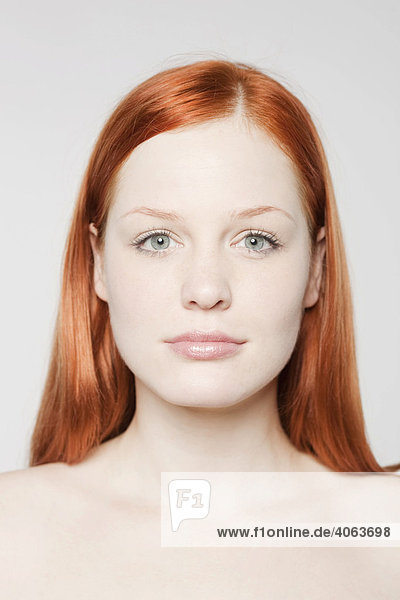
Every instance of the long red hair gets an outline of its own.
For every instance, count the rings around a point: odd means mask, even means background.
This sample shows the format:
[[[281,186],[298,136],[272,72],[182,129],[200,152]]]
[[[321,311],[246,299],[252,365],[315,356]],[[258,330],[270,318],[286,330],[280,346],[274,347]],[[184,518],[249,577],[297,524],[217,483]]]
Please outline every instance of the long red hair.
[[[398,469],[400,465],[381,467],[375,459],[367,441],[361,403],[355,351],[351,292],[341,229],[327,160],[318,134],[309,114],[301,102],[280,83],[253,66],[222,60],[204,60],[191,64],[172,68],[156,74],[137,86],[123,98],[102,129],[87,166],[73,215],[64,254],[62,289],[47,377],[30,447],[30,466],[53,462],[78,463],[94,447],[120,434],[127,428],[135,413],[135,394],[134,375],[124,363],[115,344],[110,324],[108,305],[97,297],[93,284],[93,259],[89,238],[89,222],[97,227],[100,246],[104,243],[105,226],[117,172],[134,148],[149,138],[163,132],[229,116],[239,110],[243,116],[267,132],[292,161],[301,186],[303,209],[306,215],[312,248],[320,227],[325,226],[326,250],[320,296],[316,304],[305,311],[294,352],[278,379],[278,409],[283,428],[295,447],[313,455],[330,468],[337,471],[381,471]]]

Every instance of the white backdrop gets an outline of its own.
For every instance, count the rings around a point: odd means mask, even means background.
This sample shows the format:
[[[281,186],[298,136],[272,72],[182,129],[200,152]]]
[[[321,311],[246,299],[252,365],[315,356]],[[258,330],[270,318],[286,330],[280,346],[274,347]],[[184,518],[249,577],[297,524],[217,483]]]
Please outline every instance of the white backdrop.
[[[329,3],[318,0],[262,0],[143,1],[70,0],[66,2],[11,0],[1,2],[0,35],[1,63],[1,238],[1,349],[0,472],[27,467],[29,443],[45,378],[60,287],[62,252],[80,180],[96,137],[117,102],[135,85],[162,69],[206,58],[224,58],[253,64],[275,76],[305,103],[316,123],[324,143],[333,176],[353,286],[360,379],[367,430],[372,448],[382,465],[400,461],[400,319],[399,150],[400,128],[400,4],[395,0],[338,0]]]

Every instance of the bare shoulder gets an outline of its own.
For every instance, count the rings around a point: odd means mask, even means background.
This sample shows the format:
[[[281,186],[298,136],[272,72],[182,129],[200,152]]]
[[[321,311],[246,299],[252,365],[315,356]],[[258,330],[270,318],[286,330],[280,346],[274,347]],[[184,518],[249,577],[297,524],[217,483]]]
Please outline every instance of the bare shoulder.
[[[352,505],[357,510],[359,514],[376,521],[388,521],[400,523],[400,475],[393,473],[341,473],[340,478],[344,485],[340,488],[343,494],[342,501],[349,506]]]
[[[7,472],[0,474],[0,526],[2,533],[16,524],[33,524],[45,515],[49,516],[49,509],[60,501],[60,492],[65,482],[65,472],[64,465],[60,463],[53,463]]]
[[[55,502],[59,502],[65,495],[66,490],[71,487],[72,480],[67,465],[63,463],[51,463],[18,470],[6,472],[0,474],[0,523],[6,516],[9,518],[14,514],[19,514],[21,517],[21,509],[28,514],[30,514],[38,509],[43,509],[50,506]]]
[[[54,493],[57,488],[57,482],[60,478],[60,471],[63,469],[61,463],[52,463],[19,470],[11,471],[0,474],[0,519],[10,516],[24,507],[28,510],[33,509],[38,502],[45,502],[49,494]]]
[[[52,463],[0,474],[0,581],[3,574],[14,572],[18,565],[26,572],[45,562],[56,543],[57,538],[65,527],[66,522],[71,520],[68,516],[80,512],[73,508],[78,504],[76,497],[67,492],[71,487],[67,466],[62,463]]]

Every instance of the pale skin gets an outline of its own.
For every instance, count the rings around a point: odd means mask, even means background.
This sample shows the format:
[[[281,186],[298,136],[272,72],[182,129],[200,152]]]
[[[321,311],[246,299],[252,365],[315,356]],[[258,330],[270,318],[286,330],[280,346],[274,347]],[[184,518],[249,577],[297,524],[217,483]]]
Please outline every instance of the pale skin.
[[[277,377],[291,356],[304,311],[318,302],[325,245],[325,228],[319,230],[314,255],[310,255],[310,242],[292,163],[265,133],[236,117],[155,136],[135,149],[121,169],[107,221],[105,246],[101,252],[94,223],[88,229],[95,264],[94,281],[97,296],[108,304],[114,337],[121,355],[136,377],[136,413],[126,432],[92,450],[82,462],[73,466],[57,463],[0,475],[0,533],[5,542],[0,555],[0,595],[9,598],[83,597],[106,598],[179,598],[190,592],[191,598],[349,598],[397,598],[398,584],[393,578],[399,559],[397,549],[286,549],[160,548],[160,473],[166,471],[206,472],[211,471],[330,471],[326,466],[293,447],[281,427],[276,406]],[[163,340],[193,329],[219,329],[232,336],[247,340],[238,354],[221,360],[197,361],[176,356]],[[168,230],[165,246],[157,256],[138,251],[131,243],[151,230]],[[398,521],[398,489],[391,480],[383,483],[386,487],[379,505],[391,521]],[[288,506],[305,510],[316,501],[312,491],[300,486],[292,488]],[[340,494],[319,499],[323,507],[342,501],[344,506],[354,505],[354,487],[345,493],[339,485]],[[257,235],[259,252],[250,247],[251,232],[273,233],[282,246],[278,251]],[[174,221],[134,212],[139,206],[177,213],[182,219]],[[264,205],[275,209],[231,222],[230,213]],[[143,249],[154,250],[159,233],[143,243]],[[357,484],[364,501],[371,496]],[[259,514],[266,521],[272,505]]]
[[[234,118],[154,137],[136,149],[120,171],[113,204],[108,217],[104,253],[98,251],[95,226],[90,224],[91,240],[95,261],[95,287],[97,295],[108,303],[114,335],[121,354],[136,377],[137,414],[121,438],[118,451],[131,461],[131,468],[139,472],[151,506],[162,471],[249,471],[266,470],[271,471],[323,469],[323,465],[294,449],[280,426],[276,403],[277,376],[291,355],[305,308],[313,306],[318,298],[325,245],[323,227],[318,235],[313,264],[310,269],[309,240],[306,221],[301,209],[297,181],[289,160],[262,130],[247,127],[240,119]],[[247,341],[239,354],[225,359],[205,362],[185,359],[174,355],[163,340],[192,329],[218,329]],[[129,243],[145,232],[165,228],[171,232],[168,249],[156,252],[148,239],[144,248],[153,250],[153,255],[137,252]],[[276,251],[268,241],[260,239],[257,248],[266,249],[268,253],[247,249],[245,241],[250,238],[249,229],[275,233],[283,247]],[[179,213],[183,221],[178,223],[139,213],[126,214],[142,206]],[[271,206],[276,209],[230,223],[230,213],[242,211],[256,206]]]

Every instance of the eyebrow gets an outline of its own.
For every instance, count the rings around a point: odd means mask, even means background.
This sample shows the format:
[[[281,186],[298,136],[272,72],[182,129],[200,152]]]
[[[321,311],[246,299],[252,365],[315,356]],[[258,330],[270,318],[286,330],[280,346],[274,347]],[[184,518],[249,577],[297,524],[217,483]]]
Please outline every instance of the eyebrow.
[[[250,217],[272,211],[277,211],[281,212],[294,222],[296,221],[291,214],[283,209],[277,207],[266,205],[259,206],[250,208],[239,211],[233,211],[229,214],[231,221],[236,221],[243,218]],[[143,206],[132,209],[120,217],[121,219],[129,215],[136,213],[140,213],[176,222],[184,222],[184,218],[180,215],[173,211],[163,211],[161,210]]]

